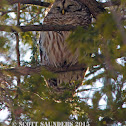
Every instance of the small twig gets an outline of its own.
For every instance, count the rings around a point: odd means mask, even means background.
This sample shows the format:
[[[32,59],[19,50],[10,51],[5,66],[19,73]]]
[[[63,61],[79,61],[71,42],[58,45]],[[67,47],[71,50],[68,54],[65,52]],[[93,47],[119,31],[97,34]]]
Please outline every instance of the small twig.
[[[77,91],[76,93],[84,92],[85,91],[89,91],[90,90],[91,91],[96,90],[100,88],[103,88],[101,87],[97,88],[91,88],[78,90]]]
[[[17,66],[20,67],[20,57],[19,44],[19,33],[18,32],[14,35],[16,35],[16,47],[17,61]],[[17,8],[17,25],[20,26],[20,3],[18,3]],[[20,84],[20,75],[17,79],[17,83],[19,87]],[[18,93],[17,96],[15,97],[18,97]]]
[[[8,13],[13,13],[11,12],[17,13],[16,7],[12,10],[4,11],[0,11],[2,13],[1,16],[2,16]],[[26,8],[30,6],[25,6],[20,9],[21,10],[27,9]],[[23,12],[25,11],[21,11]]]

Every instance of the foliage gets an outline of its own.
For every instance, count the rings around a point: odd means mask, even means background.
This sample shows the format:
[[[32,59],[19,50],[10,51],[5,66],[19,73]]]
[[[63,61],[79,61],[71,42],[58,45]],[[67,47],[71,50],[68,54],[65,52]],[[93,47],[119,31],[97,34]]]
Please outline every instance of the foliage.
[[[89,121],[90,125],[105,126],[108,124],[116,124],[120,123],[125,126],[126,122],[125,116],[126,112],[126,50],[126,42],[125,36],[126,32],[125,28],[126,24],[125,15],[126,0],[121,0],[121,5],[119,6],[106,8],[107,12],[103,13],[98,16],[96,21],[91,24],[87,30],[79,26],[75,31],[72,31],[67,41],[73,52],[79,47],[80,53],[80,58],[79,56],[80,63],[86,64],[89,68],[88,72],[87,72],[83,81],[83,85],[78,88],[78,84],[81,82],[75,82],[74,87],[64,83],[62,84],[63,90],[58,92],[56,86],[49,87],[45,80],[58,76],[51,73],[46,70],[42,70],[41,74],[35,73],[34,75],[20,76],[14,76],[8,72],[0,72],[0,109],[3,110],[7,108],[10,113],[6,119],[1,123],[1,125],[7,121],[11,126],[14,121],[35,121],[39,122],[44,121],[71,121],[73,122],[78,121],[85,122]],[[20,51],[21,56],[25,55],[30,48],[31,52],[31,56],[29,61],[21,57],[21,66],[38,66],[40,61],[38,44],[39,34],[38,32],[22,32],[19,34],[20,42],[20,46],[24,46]],[[15,67],[17,63],[16,63],[15,38],[15,34],[11,33],[1,32],[0,39],[0,54],[5,60],[0,62],[0,68],[4,69],[7,68]],[[42,7],[33,5],[21,5],[20,18],[20,25],[37,24],[41,24],[45,15],[44,14],[46,9]],[[17,5],[15,4],[10,6],[6,4],[5,1],[1,1],[0,12],[1,10],[0,19],[0,24],[2,25],[6,24],[9,25],[16,25],[17,21]],[[29,49],[24,48],[28,45]]]
[[[95,118],[93,117],[97,125],[99,124],[98,121],[99,116],[104,117],[103,119],[106,117],[112,120],[111,124],[112,123],[120,122],[125,123],[125,119],[121,113],[123,113],[125,108],[125,107],[122,106],[125,104],[126,96],[123,92],[125,92],[126,87],[126,68],[125,64],[126,62],[125,58],[126,54],[125,52],[126,42],[123,37],[122,32],[119,26],[119,25],[124,26],[125,26],[125,21],[120,22],[120,24],[118,24],[118,20],[114,18],[113,14],[117,16],[116,14],[119,13],[120,8],[116,8],[116,11],[114,10],[108,12],[100,15],[95,23],[91,24],[91,26],[86,30],[80,27],[78,29],[71,33],[70,38],[69,36],[68,42],[71,47],[73,51],[78,47],[80,50],[80,62],[82,62],[86,63],[89,67],[89,73],[84,77],[89,78],[90,78],[91,75],[95,75],[90,79],[84,80],[84,85],[88,84],[93,86],[94,82],[98,83],[98,80],[102,79],[103,83],[103,87],[100,90],[93,93],[92,101],[94,112],[96,117]],[[103,96],[105,96],[106,94],[107,102],[107,106],[108,110],[106,110],[106,113],[98,112],[96,112],[97,108],[99,112],[99,103]],[[119,115],[115,117],[115,116],[119,111],[120,115]],[[95,73],[99,71],[97,70],[101,70],[100,73]],[[125,33],[125,28],[124,30],[124,35]],[[116,17],[119,18],[121,17]]]

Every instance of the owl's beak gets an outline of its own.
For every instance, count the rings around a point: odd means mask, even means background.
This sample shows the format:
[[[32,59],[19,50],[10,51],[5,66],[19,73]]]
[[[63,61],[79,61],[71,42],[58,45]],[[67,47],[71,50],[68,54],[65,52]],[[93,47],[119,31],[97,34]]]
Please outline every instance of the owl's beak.
[[[63,8],[62,10],[62,14],[64,15],[65,14],[65,10]]]

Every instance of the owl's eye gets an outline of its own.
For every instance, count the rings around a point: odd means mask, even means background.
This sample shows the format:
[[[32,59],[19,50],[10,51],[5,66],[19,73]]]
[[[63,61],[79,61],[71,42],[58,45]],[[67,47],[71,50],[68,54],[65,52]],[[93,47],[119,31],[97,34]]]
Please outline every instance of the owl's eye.
[[[60,7],[58,6],[55,8],[58,10],[60,10]]]
[[[70,5],[69,6],[68,4],[67,9],[70,9],[74,7],[74,5],[72,4]]]

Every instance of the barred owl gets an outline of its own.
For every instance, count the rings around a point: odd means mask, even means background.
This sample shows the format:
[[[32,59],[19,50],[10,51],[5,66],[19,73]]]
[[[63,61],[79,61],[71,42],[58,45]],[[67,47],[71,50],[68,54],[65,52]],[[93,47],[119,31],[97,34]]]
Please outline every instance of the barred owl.
[[[41,32],[40,35],[39,46],[40,44],[40,54],[42,65],[45,65],[54,67],[58,68],[57,67],[61,68],[68,67],[78,64],[79,49],[75,49],[77,50],[73,53],[71,52],[67,44],[66,40],[70,34],[70,31],[56,31],[58,32],[52,31],[47,31],[45,32]],[[76,1],[77,0],[56,0],[44,20],[44,24],[63,25],[71,24],[75,26],[77,26],[82,25],[87,27],[90,23],[91,22],[90,13],[87,7],[81,3]],[[62,75],[58,75],[60,76],[52,83],[56,83],[59,84],[63,82],[64,78],[68,78],[69,79],[65,81],[68,82],[70,82],[73,75],[72,74],[67,75],[67,74]],[[82,77],[82,72],[77,75]],[[76,78],[73,79],[77,80]],[[68,77],[68,76],[70,75],[70,77]]]

